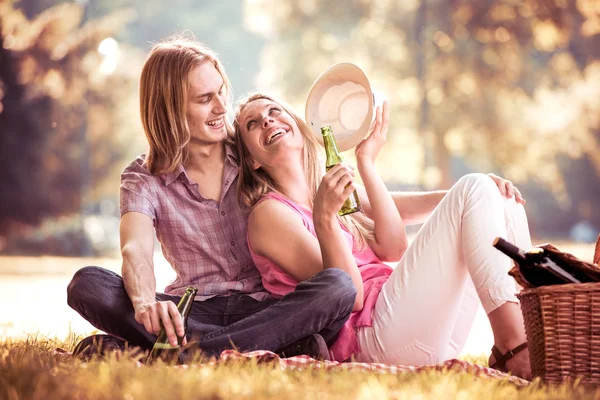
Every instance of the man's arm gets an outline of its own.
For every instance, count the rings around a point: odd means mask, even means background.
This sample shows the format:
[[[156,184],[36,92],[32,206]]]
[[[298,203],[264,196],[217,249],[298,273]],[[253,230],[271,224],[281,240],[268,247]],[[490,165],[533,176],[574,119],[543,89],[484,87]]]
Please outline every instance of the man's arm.
[[[128,212],[122,216],[120,226],[121,251],[123,260],[122,273],[125,289],[134,307],[136,321],[142,324],[148,332],[157,335],[160,331],[162,321],[171,345],[177,345],[177,335],[181,337],[185,335],[182,320],[176,306],[172,301],[156,302],[156,282],[154,274],[153,258],[154,246],[154,232],[152,219],[143,213],[135,212]]]
[[[440,190],[442,191],[419,192],[392,192],[392,197],[396,206],[406,225],[411,225],[422,224],[429,216],[438,205],[447,193],[447,190]]]
[[[122,272],[125,288],[132,302],[133,306],[136,310],[142,305],[155,302],[156,282],[154,274],[153,257],[154,247],[153,224],[152,219],[144,214],[136,212],[129,212],[123,215],[120,225],[120,232],[121,250],[123,261],[122,268]]]
[[[397,209],[401,216],[405,226],[420,224],[424,222],[446,194],[446,189],[441,191],[419,192],[392,192],[391,195]],[[357,186],[362,207],[367,216],[372,217],[372,211],[370,203],[364,187]]]

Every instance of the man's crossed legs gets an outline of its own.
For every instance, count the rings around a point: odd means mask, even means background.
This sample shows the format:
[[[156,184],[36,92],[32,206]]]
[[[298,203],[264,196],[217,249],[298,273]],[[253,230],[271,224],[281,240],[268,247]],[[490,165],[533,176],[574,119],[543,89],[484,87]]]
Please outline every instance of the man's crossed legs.
[[[204,356],[219,356],[222,350],[234,348],[241,351],[262,350],[279,351],[292,348],[294,344],[318,333],[329,346],[334,342],[338,333],[350,315],[354,304],[356,292],[350,277],[341,270],[333,268],[324,270],[310,279],[298,284],[295,290],[282,298],[258,301],[245,294],[235,294],[228,296],[217,296],[204,301],[195,301],[188,319],[186,334],[189,341],[196,341]],[[96,328],[125,340],[131,345],[147,350],[152,348],[156,337],[145,330],[144,326],[135,320],[133,306],[125,290],[122,278],[114,272],[98,267],[91,266],[82,268],[74,276],[67,290],[68,304]],[[171,300],[177,304],[181,297],[157,293],[157,300]]]

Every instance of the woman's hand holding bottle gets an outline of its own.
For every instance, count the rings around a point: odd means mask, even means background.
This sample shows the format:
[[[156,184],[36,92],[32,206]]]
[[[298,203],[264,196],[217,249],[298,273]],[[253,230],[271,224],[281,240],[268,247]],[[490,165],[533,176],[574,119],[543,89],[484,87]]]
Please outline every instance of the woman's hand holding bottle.
[[[355,189],[354,182],[354,169],[350,166],[339,163],[333,167],[326,173],[321,182],[317,191],[314,202],[313,216],[315,220],[324,218],[327,219],[335,219],[338,212],[344,203]]]

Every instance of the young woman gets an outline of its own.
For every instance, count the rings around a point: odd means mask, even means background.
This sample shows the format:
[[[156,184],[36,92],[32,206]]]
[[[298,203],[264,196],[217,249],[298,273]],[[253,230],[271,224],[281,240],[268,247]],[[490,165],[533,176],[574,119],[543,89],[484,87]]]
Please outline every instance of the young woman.
[[[318,156],[324,152],[303,120],[280,102],[266,95],[256,94],[240,104],[235,116],[236,146],[241,159],[238,192],[241,202],[251,208],[248,225],[249,247],[266,289],[276,295],[282,296],[292,291],[296,284],[327,268],[340,268],[351,276],[358,293],[352,315],[330,350],[336,360],[343,361],[352,356],[359,361],[419,365],[436,363],[457,356],[465,342],[479,303],[483,305],[492,327],[495,343],[490,365],[526,378],[531,376],[524,328],[513,279],[507,274],[510,260],[491,246],[496,236],[507,238],[521,247],[528,248],[531,243],[521,195],[509,182],[492,175],[473,174],[463,177],[445,194],[409,247],[403,223],[419,211],[414,203],[397,201],[400,197],[390,195],[374,168],[375,159],[385,141],[388,127],[387,103],[378,111],[370,135],[356,147],[357,167],[365,187],[360,190],[365,212],[339,218],[337,213],[344,201],[355,188],[353,168],[339,164],[324,174],[324,165]],[[398,260],[393,270],[383,262]]]

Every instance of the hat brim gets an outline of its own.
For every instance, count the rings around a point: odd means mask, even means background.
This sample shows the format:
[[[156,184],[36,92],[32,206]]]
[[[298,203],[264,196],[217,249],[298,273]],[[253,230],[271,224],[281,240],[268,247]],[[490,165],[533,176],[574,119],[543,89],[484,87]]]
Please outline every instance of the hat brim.
[[[321,127],[331,125],[339,151],[346,151],[355,147],[367,135],[372,121],[374,100],[371,86],[365,73],[357,66],[351,63],[339,63],[328,68],[315,80],[308,94],[305,109],[305,119],[312,132],[322,144]]]

